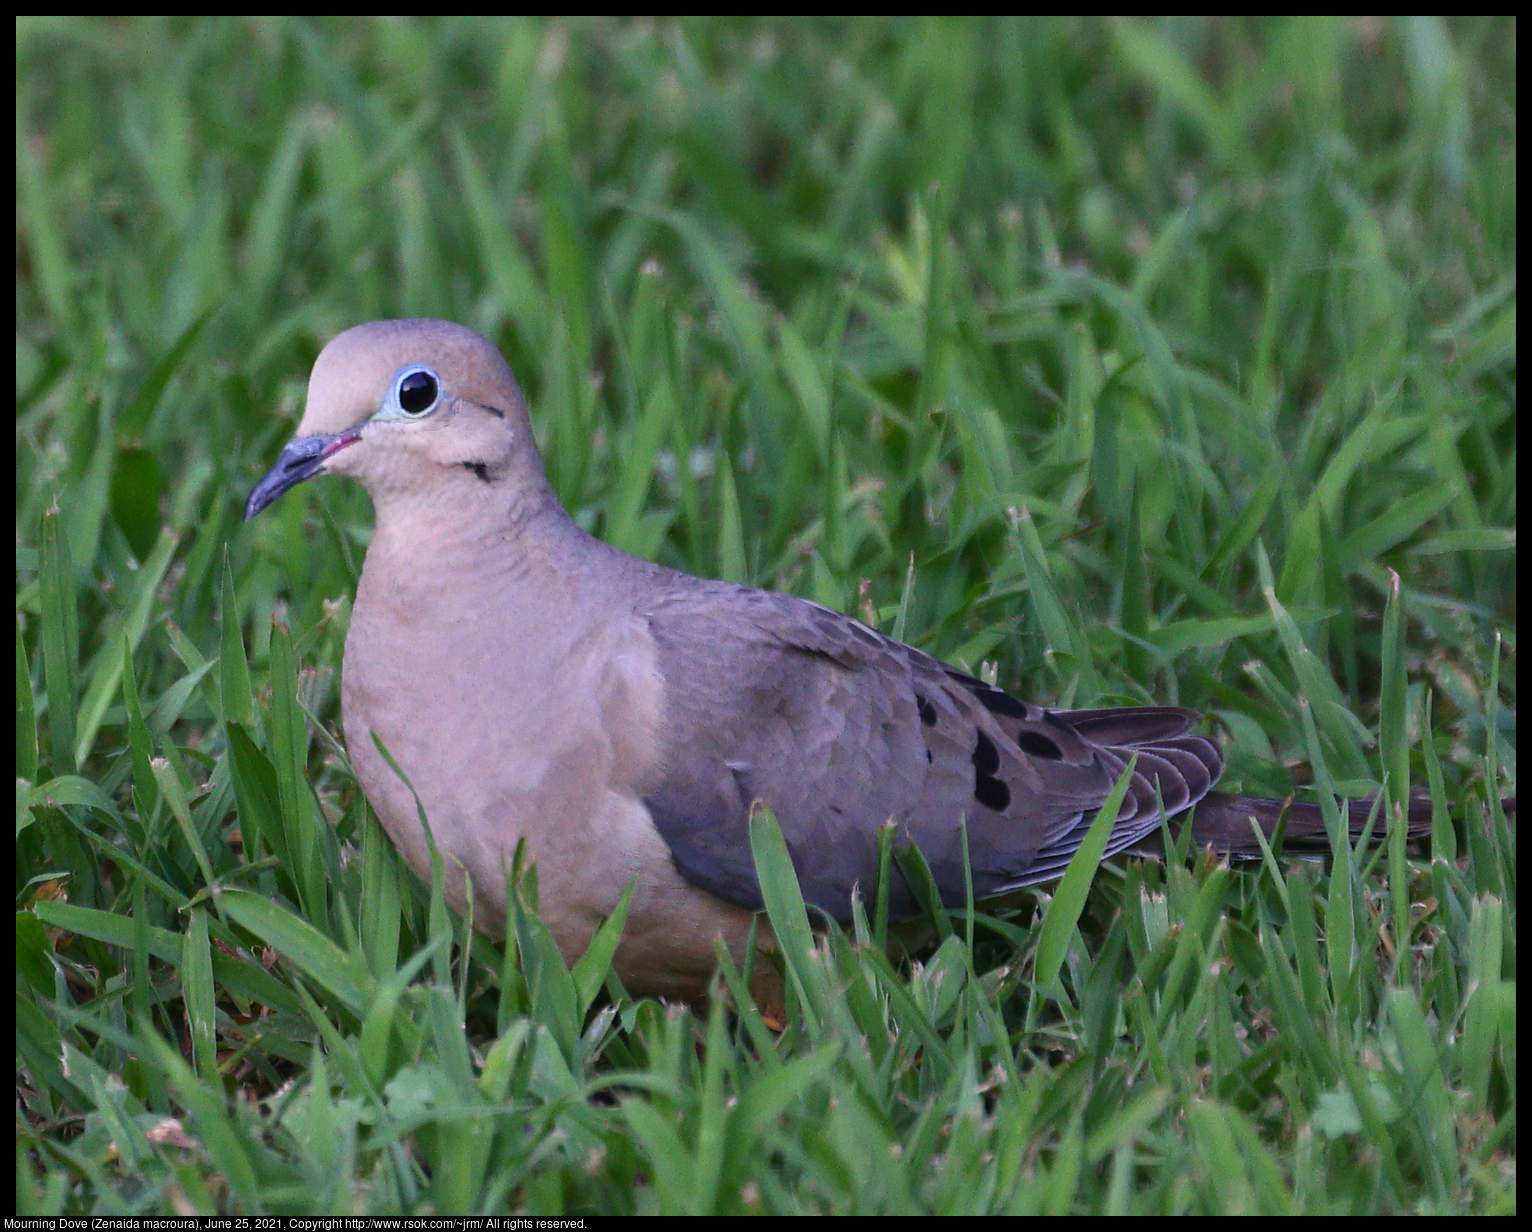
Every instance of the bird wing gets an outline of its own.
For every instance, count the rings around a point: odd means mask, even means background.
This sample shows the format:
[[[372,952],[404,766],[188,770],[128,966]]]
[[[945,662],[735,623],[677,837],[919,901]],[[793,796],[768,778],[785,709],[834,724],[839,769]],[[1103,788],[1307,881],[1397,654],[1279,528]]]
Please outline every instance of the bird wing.
[[[1135,752],[1139,760],[1107,846],[1108,856],[1131,845],[1168,818],[1184,812],[1206,794],[1222,770],[1221,756],[1212,742],[1189,732],[1196,712],[1173,707],[1051,711],[1021,701],[837,612],[783,594],[685,578],[642,606],[658,651],[666,705],[661,778],[644,799],[683,876],[731,902],[758,909],[761,903],[748,837],[748,811],[758,799],[778,817],[806,900],[840,921],[848,920],[853,887],[869,898],[877,882],[877,830],[892,821],[898,842],[918,845],[946,904],[962,904],[966,895],[962,842],[964,823],[975,896],[985,898],[1057,877],[1077,850],[1101,804]],[[889,908],[895,916],[915,914],[915,898],[897,876]]]

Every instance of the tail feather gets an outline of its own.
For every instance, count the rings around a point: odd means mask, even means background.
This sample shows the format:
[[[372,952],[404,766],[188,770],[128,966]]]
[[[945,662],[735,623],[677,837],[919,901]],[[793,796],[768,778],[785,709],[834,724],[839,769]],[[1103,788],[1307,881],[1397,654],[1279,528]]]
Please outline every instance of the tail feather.
[[[1257,823],[1268,841],[1274,837],[1285,815],[1285,850],[1326,851],[1331,847],[1321,806],[1297,801],[1254,798],[1210,791],[1196,806],[1191,819],[1193,850],[1211,847],[1216,853],[1234,859],[1260,859],[1262,848],[1251,827]],[[1431,834],[1433,809],[1428,801],[1411,801],[1405,820],[1406,839],[1415,842]],[[1349,834],[1353,842],[1361,837],[1375,808],[1374,799],[1345,803]],[[1156,829],[1126,850],[1133,853],[1163,859],[1165,853],[1162,832]],[[1372,841],[1383,842],[1389,827],[1388,815],[1380,808],[1373,824]],[[1172,832],[1179,837],[1186,815],[1171,819]]]

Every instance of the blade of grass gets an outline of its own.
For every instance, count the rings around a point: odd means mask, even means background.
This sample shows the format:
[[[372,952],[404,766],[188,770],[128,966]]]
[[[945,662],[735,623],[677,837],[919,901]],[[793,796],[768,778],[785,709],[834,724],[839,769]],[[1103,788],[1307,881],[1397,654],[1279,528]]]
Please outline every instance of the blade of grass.
[[[1101,863],[1122,803],[1135,772],[1137,758],[1134,754],[1102,804],[1068,866],[1044,918],[1038,938],[1037,956],[1034,965],[1035,979],[1040,987],[1060,992],[1058,975],[1085,904],[1091,884]]]

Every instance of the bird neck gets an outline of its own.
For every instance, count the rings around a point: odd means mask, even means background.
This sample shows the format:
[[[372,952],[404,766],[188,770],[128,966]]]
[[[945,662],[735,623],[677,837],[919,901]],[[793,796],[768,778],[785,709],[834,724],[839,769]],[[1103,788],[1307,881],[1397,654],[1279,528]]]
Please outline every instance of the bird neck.
[[[376,521],[363,572],[362,585],[379,603],[432,607],[447,594],[481,588],[485,594],[531,593],[568,586],[582,594],[591,586],[623,580],[628,568],[652,568],[590,538],[568,515],[539,466],[534,473],[492,475],[487,482],[466,468],[451,473],[445,481],[401,491],[375,492]],[[591,570],[593,559],[618,556],[623,569]]]

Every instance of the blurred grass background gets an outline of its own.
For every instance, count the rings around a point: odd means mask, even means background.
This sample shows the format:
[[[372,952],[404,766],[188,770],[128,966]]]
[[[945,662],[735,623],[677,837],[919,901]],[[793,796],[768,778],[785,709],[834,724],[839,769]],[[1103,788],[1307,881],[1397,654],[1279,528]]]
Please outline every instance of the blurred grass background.
[[[1499,807],[1515,772],[1515,21],[1506,19],[630,21],[22,18],[18,23],[17,200],[18,1191],[24,1212],[667,1211],[1507,1211],[1515,1208],[1514,824]],[[617,545],[692,572],[780,588],[844,609],[1029,698],[1068,706],[1160,699],[1209,710],[1235,786],[1280,797],[1312,781],[1351,794],[1428,789],[1438,809],[1430,860],[1360,857],[1317,864],[1106,869],[1082,908],[938,922],[939,949],[894,969],[856,935],[796,951],[789,1028],[627,999],[597,955],[567,973],[531,913],[504,949],[474,938],[398,866],[350,779],[339,740],[339,655],[371,510],[350,484],[308,484],[246,528],[241,500],[295,426],[310,362],[329,336],[362,320],[404,314],[460,320],[500,344],[527,392],[553,484],[582,525]]]

